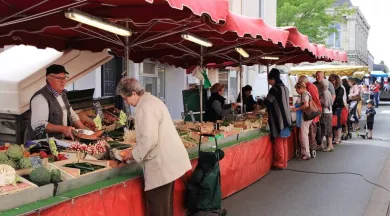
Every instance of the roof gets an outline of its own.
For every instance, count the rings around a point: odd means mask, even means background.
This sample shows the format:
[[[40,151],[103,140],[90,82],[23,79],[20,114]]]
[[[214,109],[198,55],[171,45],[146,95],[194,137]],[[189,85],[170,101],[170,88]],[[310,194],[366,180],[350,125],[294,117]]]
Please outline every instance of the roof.
[[[385,71],[385,65],[378,64],[374,64],[374,66],[373,70],[376,71]]]
[[[349,0],[336,0],[334,4],[332,5],[335,6],[341,6],[345,4],[345,3],[349,6],[353,6],[352,2]]]

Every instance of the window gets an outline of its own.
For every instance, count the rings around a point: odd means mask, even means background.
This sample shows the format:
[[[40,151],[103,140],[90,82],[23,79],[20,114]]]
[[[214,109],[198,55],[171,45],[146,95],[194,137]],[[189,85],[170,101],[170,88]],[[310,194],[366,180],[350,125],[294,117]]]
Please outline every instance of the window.
[[[230,103],[235,102],[237,98],[239,93],[237,90],[237,83],[238,81],[237,76],[237,72],[235,71],[223,70],[219,70],[218,78],[219,82],[220,83],[224,85],[224,87],[225,91],[223,96],[226,98],[226,103]]]
[[[141,64],[141,69],[140,73],[139,80],[141,84],[144,88],[145,92],[149,92],[153,95],[159,98],[163,101],[165,101],[165,67],[162,66],[152,62],[145,62]]]
[[[336,24],[332,26],[335,27],[337,32],[331,34],[327,39],[327,46],[333,48],[340,48],[341,46],[341,28],[340,24]]]
[[[227,99],[228,99],[229,83],[229,71],[223,70],[219,70],[218,78],[219,82],[220,83],[224,85],[224,89],[225,91],[223,96]]]

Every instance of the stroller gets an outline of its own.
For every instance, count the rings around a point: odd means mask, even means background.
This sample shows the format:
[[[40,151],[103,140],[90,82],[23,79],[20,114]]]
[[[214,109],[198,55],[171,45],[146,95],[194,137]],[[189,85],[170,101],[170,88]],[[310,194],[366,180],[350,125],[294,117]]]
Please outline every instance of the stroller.
[[[224,152],[218,148],[217,138],[211,134],[200,134],[199,146],[198,153],[199,156],[197,165],[189,180],[187,187],[186,202],[186,206],[189,212],[188,216],[210,216],[214,215],[223,216],[227,215],[227,211],[221,208],[222,202],[221,183],[221,179],[219,161],[223,159],[224,155]],[[203,136],[206,137],[213,137],[215,140],[216,149],[215,152],[207,152],[201,151],[201,141]]]

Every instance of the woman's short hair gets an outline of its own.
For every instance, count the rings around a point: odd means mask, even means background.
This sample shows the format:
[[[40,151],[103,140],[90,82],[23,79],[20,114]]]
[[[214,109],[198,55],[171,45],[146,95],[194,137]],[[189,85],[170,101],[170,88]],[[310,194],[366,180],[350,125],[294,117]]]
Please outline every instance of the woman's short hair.
[[[129,78],[125,77],[127,78],[122,78],[119,83],[116,90],[117,95],[128,97],[132,95],[132,92],[134,92],[138,95],[140,96],[144,94],[144,90],[140,83],[134,78]]]
[[[306,84],[303,82],[298,82],[295,86],[296,89],[306,89]]]
[[[224,88],[224,85],[220,83],[215,83],[211,88],[211,90],[210,88],[211,93],[216,93],[220,91],[220,90]]]

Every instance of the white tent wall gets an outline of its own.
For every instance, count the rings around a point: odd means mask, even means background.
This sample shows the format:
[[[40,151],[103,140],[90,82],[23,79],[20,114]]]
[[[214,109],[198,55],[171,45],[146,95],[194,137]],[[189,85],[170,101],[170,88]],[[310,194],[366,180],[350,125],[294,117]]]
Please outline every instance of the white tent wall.
[[[88,73],[83,77],[78,80],[72,83],[68,83],[67,87],[65,88],[69,91],[78,90],[92,89],[93,87],[95,90],[93,98],[97,98],[101,97],[101,72],[102,74],[101,66],[99,66],[99,67]]]
[[[166,104],[170,113],[172,117],[172,119],[177,120],[182,118],[180,113],[184,111],[183,105],[183,101],[182,90],[186,89],[187,88],[186,83],[186,74],[185,70],[181,68],[177,68],[170,66],[169,66],[165,68],[166,70],[165,78],[166,82],[166,87],[165,91],[166,95]]]
[[[61,53],[51,49],[44,50],[26,46],[14,46],[0,54],[0,109],[0,113],[20,115],[29,109],[29,103],[31,98],[34,93],[45,85],[46,81],[46,67],[52,64],[57,64],[64,65],[69,74],[69,83],[73,83],[113,58],[107,51],[96,53],[85,51],[72,50]]]

